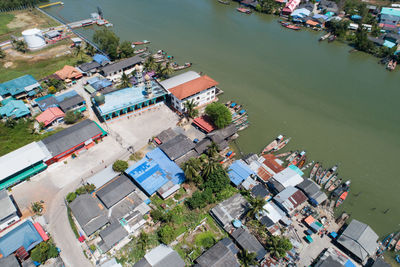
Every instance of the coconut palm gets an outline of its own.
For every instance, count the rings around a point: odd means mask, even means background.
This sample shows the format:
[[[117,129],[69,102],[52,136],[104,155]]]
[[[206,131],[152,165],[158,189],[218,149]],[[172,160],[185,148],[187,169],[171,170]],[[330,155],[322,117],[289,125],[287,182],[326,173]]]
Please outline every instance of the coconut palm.
[[[278,236],[270,236],[266,241],[267,248],[269,252],[272,257],[281,258],[286,256],[286,252],[292,249],[292,245],[290,241],[287,238]]]
[[[192,100],[184,102],[184,106],[186,111],[186,115],[191,118],[193,118],[197,116],[199,112],[198,111],[196,108],[197,107],[197,103],[196,103],[193,98]]]
[[[174,71],[170,64],[170,62],[167,62],[163,68],[162,67],[162,72],[161,72],[163,77],[166,78],[168,78]]]
[[[130,75],[128,75],[123,72],[123,73],[120,79],[120,87],[123,88],[127,88],[132,86],[131,82],[130,81]]]
[[[74,49],[75,53],[75,55],[76,57],[80,57],[80,62],[84,61],[83,60],[83,50],[81,46],[82,45],[75,45]]]
[[[200,159],[196,158],[190,158],[188,161],[183,164],[183,168],[186,178],[190,181],[198,180],[196,178],[200,175],[201,167],[201,163]]]
[[[31,204],[31,208],[34,213],[38,215],[40,215],[43,210],[43,204],[39,202],[35,202]]]
[[[258,198],[251,198],[250,201],[250,208],[246,214],[248,218],[255,218],[256,215],[259,214],[260,211],[262,211],[265,204],[265,200],[261,198],[257,197]]]
[[[204,161],[203,166],[203,177],[206,178],[211,174],[213,173],[221,166],[219,162],[212,158],[208,158]]]
[[[214,142],[213,142],[208,146],[207,153],[210,158],[217,159],[219,156],[219,149],[218,145]]]
[[[257,265],[256,257],[256,253],[251,253],[246,250],[242,250],[238,255],[240,261],[242,266],[246,267],[253,266]]]
[[[96,52],[96,48],[93,46],[89,44],[86,44],[85,51],[85,53],[89,55],[90,56],[94,56]]]
[[[157,66],[157,63],[156,63],[154,58],[151,56],[149,56],[146,60],[144,64],[144,66],[147,70],[152,71],[156,70]]]

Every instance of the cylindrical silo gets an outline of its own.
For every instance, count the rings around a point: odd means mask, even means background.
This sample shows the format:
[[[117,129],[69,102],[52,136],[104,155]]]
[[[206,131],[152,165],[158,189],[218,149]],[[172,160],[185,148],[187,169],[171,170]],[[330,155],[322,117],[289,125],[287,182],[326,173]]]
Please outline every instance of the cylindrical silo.
[[[27,45],[29,49],[37,49],[42,47],[46,45],[46,43],[41,30],[34,28],[36,29],[29,29],[22,32],[22,34]]]

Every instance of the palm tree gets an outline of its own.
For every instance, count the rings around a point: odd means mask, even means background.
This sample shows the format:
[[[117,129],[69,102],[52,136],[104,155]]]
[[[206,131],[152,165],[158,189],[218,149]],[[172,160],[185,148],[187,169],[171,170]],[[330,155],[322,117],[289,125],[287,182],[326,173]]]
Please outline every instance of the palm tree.
[[[201,164],[200,159],[196,158],[190,158],[188,161],[183,164],[183,167],[184,173],[186,177],[189,181],[194,181],[200,174],[201,168]]]
[[[253,252],[251,253],[246,250],[242,250],[238,255],[240,261],[242,265],[242,266],[246,267],[253,266],[257,265],[256,257],[256,253]]]
[[[127,88],[132,86],[131,82],[130,81],[130,75],[128,75],[123,72],[123,73],[120,79],[120,87],[123,88]]]
[[[219,155],[219,149],[218,145],[214,142],[212,142],[208,147],[207,153],[210,158],[217,159]]]
[[[156,63],[154,58],[151,56],[149,56],[146,60],[144,64],[144,66],[147,70],[151,70],[152,71],[156,70],[157,66],[157,63]]]
[[[96,49],[94,48],[95,47],[89,44],[86,44],[85,50],[86,54],[88,54],[90,56],[94,56],[96,52]]]
[[[184,102],[184,106],[186,111],[186,115],[191,118],[193,118],[197,116],[199,112],[198,111],[196,108],[197,104],[194,100],[193,98],[192,100]]]
[[[267,248],[270,253],[271,257],[281,258],[286,256],[286,252],[292,249],[292,245],[290,241],[286,238],[284,237],[274,236],[270,236],[266,241]]]
[[[163,68],[162,67],[162,72],[161,72],[163,77],[166,78],[168,78],[174,71],[170,64],[170,62],[167,62]]]
[[[38,215],[40,215],[43,210],[43,204],[39,202],[35,202],[31,204],[31,208],[34,213]]]
[[[206,178],[213,173],[221,166],[219,162],[212,158],[208,158],[204,161],[203,166],[203,177]]]
[[[265,200],[261,198],[257,197],[258,198],[251,198],[250,200],[250,204],[251,206],[247,213],[247,217],[250,218],[254,218],[263,208],[265,204]]]

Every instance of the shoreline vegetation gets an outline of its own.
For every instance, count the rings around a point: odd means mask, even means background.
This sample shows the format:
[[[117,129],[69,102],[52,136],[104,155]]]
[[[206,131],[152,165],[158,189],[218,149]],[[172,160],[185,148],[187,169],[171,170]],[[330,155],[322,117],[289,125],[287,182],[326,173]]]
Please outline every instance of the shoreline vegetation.
[[[311,28],[319,31],[323,30],[335,37],[331,40],[336,40],[346,44],[353,48],[348,52],[354,52],[358,51],[367,53],[381,59],[380,63],[385,64],[389,61],[394,61],[400,64],[400,56],[395,54],[398,45],[391,48],[381,45],[377,45],[373,40],[384,34],[378,22],[378,15],[370,12],[367,7],[367,3],[356,0],[335,0],[330,2],[336,3],[338,7],[339,13],[337,17],[341,19],[333,19],[326,21],[324,26]],[[229,0],[232,2],[237,2],[239,6],[246,6],[250,11],[250,8],[259,13],[277,16],[292,23],[293,18],[289,15],[283,15],[282,12],[284,6],[274,0],[258,0],[256,5],[247,5],[249,1]],[[294,20],[293,25],[311,29],[304,21]],[[390,4],[384,2],[378,2],[376,6],[379,9]],[[318,11],[324,14],[327,10],[316,8],[315,5],[313,11]],[[356,31],[349,28],[350,24],[357,24]],[[365,25],[369,25],[370,29],[366,29]],[[317,1],[311,1],[314,6]],[[358,19],[352,19],[354,15]]]

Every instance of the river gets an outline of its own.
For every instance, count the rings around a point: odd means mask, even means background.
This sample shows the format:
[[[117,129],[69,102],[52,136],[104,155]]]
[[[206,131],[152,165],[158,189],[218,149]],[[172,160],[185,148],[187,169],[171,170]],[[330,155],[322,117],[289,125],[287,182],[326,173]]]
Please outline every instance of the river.
[[[143,39],[152,40],[152,49],[164,49],[180,63],[193,62],[193,69],[207,74],[219,82],[225,93],[220,100],[236,100],[248,109],[251,126],[241,133],[238,144],[245,153],[258,152],[279,133],[293,137],[288,149],[305,149],[310,159],[323,162],[325,168],[340,163],[338,173],[343,179],[352,181],[350,195],[340,210],[346,210],[352,217],[369,224],[381,236],[399,229],[400,217],[399,170],[395,163],[400,151],[400,119],[399,114],[400,86],[400,76],[398,72],[387,72],[383,66],[377,64],[377,59],[362,53],[349,53],[350,47],[340,43],[318,43],[318,37],[322,34],[306,30],[296,32],[282,28],[277,22],[277,17],[258,14],[247,15],[235,12],[236,3],[226,6],[210,0],[64,0],[65,6],[48,8],[49,12],[70,21],[85,19],[100,6],[106,18],[114,24],[113,30],[124,40],[138,41]],[[80,31],[89,36],[93,33],[93,28]]]

